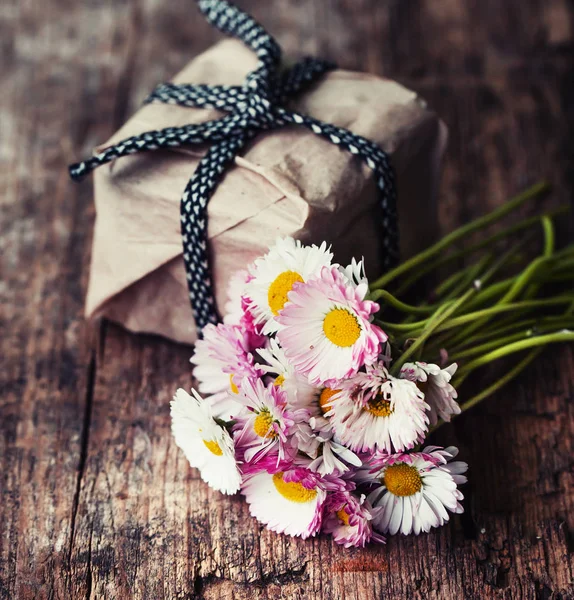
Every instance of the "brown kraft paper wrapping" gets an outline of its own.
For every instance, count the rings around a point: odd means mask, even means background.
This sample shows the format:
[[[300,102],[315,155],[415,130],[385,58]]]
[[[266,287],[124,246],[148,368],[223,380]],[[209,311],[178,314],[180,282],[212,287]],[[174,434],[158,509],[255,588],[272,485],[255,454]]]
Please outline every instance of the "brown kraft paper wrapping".
[[[226,300],[226,284],[233,272],[246,266],[280,237],[292,236],[308,244],[325,241],[332,244],[336,262],[346,263],[353,257],[364,257],[368,276],[379,275],[382,235],[373,173],[354,156],[303,128],[290,127],[259,134],[225,174],[208,205],[208,239],[217,306],[222,310]],[[182,256],[179,203],[185,187],[205,149],[174,148],[125,157],[96,169],[94,178],[96,215],[90,277],[86,305],[87,317],[104,316],[133,331],[158,334],[186,344],[196,341],[196,329],[190,305]],[[294,109],[372,140],[389,153],[397,176],[399,225],[403,258],[429,243],[436,235],[436,191],[447,134],[446,127],[415,93],[390,80],[364,73],[334,70],[293,103]],[[173,79],[174,83],[242,84],[246,74],[258,66],[255,55],[239,41],[226,39],[196,58]],[[146,131],[206,121],[223,116],[219,111],[150,103],[137,112],[103,147]]]

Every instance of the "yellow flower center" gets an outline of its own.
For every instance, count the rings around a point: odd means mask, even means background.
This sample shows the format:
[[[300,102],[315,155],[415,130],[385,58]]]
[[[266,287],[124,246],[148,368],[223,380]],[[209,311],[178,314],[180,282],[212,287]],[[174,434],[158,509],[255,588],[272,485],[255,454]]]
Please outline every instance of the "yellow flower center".
[[[223,452],[221,448],[218,443],[214,440],[203,440],[204,445],[207,447],[210,452],[217,456],[222,456]]]
[[[296,282],[304,282],[303,278],[296,272],[292,271],[285,271],[278,275],[268,288],[268,303],[271,310],[274,315],[278,315],[288,300],[288,294]]]
[[[363,409],[377,417],[387,417],[391,415],[394,411],[394,407],[391,406],[391,402],[383,398],[382,395],[377,395],[369,400],[367,404]]]
[[[268,409],[263,409],[257,416],[254,421],[253,428],[255,432],[259,437],[264,438],[273,438],[277,437],[277,433],[272,429],[273,419],[271,414]]]
[[[349,526],[349,516],[344,507],[338,511],[337,510],[336,515],[339,519],[344,525]]]
[[[232,374],[229,375],[230,384],[230,388],[233,394],[239,394],[239,390],[238,386],[234,383],[233,379],[234,375]]]
[[[328,388],[324,388],[321,392],[319,398],[319,405],[322,413],[324,414],[328,412],[331,408],[330,400],[333,396],[342,390],[335,390]]]
[[[350,347],[360,338],[361,328],[357,319],[349,310],[342,308],[334,308],[325,317],[323,323],[323,330],[327,338],[335,345],[341,347]]]
[[[274,381],[274,386],[279,387],[283,385],[284,384],[285,378],[283,374],[281,374],[277,376]]]
[[[398,463],[390,466],[386,469],[383,477],[383,481],[388,490],[396,496],[410,496],[420,491],[422,487],[422,481],[418,470],[413,466],[402,463]]]
[[[308,489],[298,482],[285,482],[283,479],[283,472],[279,472],[273,475],[273,482],[278,492],[284,497],[292,502],[299,503],[306,503],[312,501],[317,495],[317,491],[314,489]]]

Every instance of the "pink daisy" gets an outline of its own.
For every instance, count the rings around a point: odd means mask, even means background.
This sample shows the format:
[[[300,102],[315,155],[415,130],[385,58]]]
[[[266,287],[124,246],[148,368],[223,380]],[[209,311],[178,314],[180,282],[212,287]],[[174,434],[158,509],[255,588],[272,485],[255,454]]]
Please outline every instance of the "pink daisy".
[[[251,301],[246,293],[247,285],[254,277],[246,270],[241,270],[234,273],[229,282],[227,290],[228,300],[225,306],[225,315],[222,321],[227,325],[237,325],[247,336],[248,347],[252,350],[264,347],[266,343],[266,338],[262,333],[262,325],[256,323],[255,315],[250,308]]]
[[[246,461],[260,460],[270,453],[277,454],[277,462],[284,459],[286,455],[292,453],[289,438],[298,422],[305,420],[308,416],[305,410],[292,410],[288,409],[286,394],[281,388],[270,382],[267,386],[259,379],[244,379],[241,384],[241,392],[236,398],[246,409],[247,416],[243,415],[236,427],[235,440],[236,445]]]
[[[352,547],[363,547],[370,541],[385,543],[385,537],[373,531],[372,520],[379,513],[381,509],[373,509],[364,495],[358,497],[354,494],[347,491],[339,491],[328,495],[324,508],[323,531],[332,535],[336,543],[342,545],[347,548]]]
[[[387,341],[387,336],[381,329],[370,322],[371,315],[379,310],[379,305],[374,302],[364,300],[368,290],[366,282],[356,285],[336,267],[322,267],[319,276],[311,279],[304,284],[296,283],[288,295],[289,300],[276,319],[280,327],[277,336],[287,358],[299,372],[307,376],[312,385],[326,385],[355,375],[362,366],[376,361],[381,349],[381,342]]]
[[[355,452],[368,452],[379,451],[388,453],[400,451],[411,448],[417,443],[421,443],[428,428],[429,419],[427,413],[429,406],[425,403],[423,394],[412,381],[392,377],[382,363],[366,367],[366,372],[361,372],[349,379],[338,384],[338,388],[329,400],[330,409],[327,415],[339,441]]]
[[[237,416],[240,407],[235,400],[242,381],[245,377],[258,377],[261,373],[260,369],[254,364],[254,358],[251,352],[249,334],[238,326],[221,324],[216,326],[209,324],[203,330],[204,337],[196,342],[194,354],[190,360],[195,366],[192,373],[198,381],[199,392],[211,395],[209,400],[216,416],[227,419]]]

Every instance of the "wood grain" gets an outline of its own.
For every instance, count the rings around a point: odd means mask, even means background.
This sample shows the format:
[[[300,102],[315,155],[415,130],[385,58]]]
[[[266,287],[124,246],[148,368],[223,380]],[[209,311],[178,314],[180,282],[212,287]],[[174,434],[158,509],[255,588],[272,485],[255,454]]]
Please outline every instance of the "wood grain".
[[[574,598],[574,457],[573,348],[552,349],[518,382],[436,435],[438,443],[456,443],[471,467],[464,514],[428,536],[392,538],[386,546],[346,551],[322,537],[306,542],[272,534],[255,523],[242,500],[215,494],[203,484],[170,439],[168,402],[175,387],[190,385],[189,349],[153,337],[135,336],[107,323],[86,323],[82,316],[94,214],[90,186],[69,184],[65,167],[111,135],[153,87],[217,39],[190,1],[139,0],[4,0],[0,6],[0,171],[0,214],[2,363],[0,465],[2,475],[0,511],[0,598],[78,598],[333,599],[410,598],[453,599]],[[341,66],[385,74],[422,93],[450,127],[451,136],[442,188],[440,221],[444,232],[498,204],[527,183],[546,176],[555,187],[550,203],[571,202],[574,185],[574,6],[567,0],[442,0],[278,0],[274,2],[239,1],[275,34],[288,54],[314,53],[337,61]],[[566,218],[561,224],[563,237],[573,230]]]

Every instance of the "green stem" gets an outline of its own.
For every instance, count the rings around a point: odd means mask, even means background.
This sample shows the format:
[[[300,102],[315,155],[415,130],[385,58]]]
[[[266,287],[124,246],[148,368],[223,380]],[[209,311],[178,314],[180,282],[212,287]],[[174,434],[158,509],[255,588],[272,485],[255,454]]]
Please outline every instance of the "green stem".
[[[544,255],[535,259],[520,273],[504,296],[497,302],[497,306],[509,304],[514,298],[518,297],[525,288],[530,285],[536,274],[540,271],[553,260],[552,253],[554,242],[554,238],[553,227],[551,219],[544,216],[541,220],[545,239]],[[484,327],[491,316],[485,316],[485,317],[470,324],[461,331],[456,334],[450,341],[451,345],[455,345],[461,341],[468,338],[476,331]],[[537,289],[533,287],[531,291],[535,294]],[[549,249],[550,255],[546,254]]]
[[[455,361],[472,357],[478,355],[519,340],[550,333],[554,333],[565,328],[574,327],[574,319],[561,316],[554,325],[546,326],[538,326],[539,320],[534,320],[533,326],[519,331],[512,334],[501,337],[500,336],[490,341],[475,345],[462,351],[449,353],[449,359]]]
[[[487,352],[513,342],[521,340],[535,334],[533,330],[529,329],[530,330],[523,331],[487,342],[480,344],[459,352],[453,353],[449,353],[449,360],[455,361],[459,361],[462,359],[467,359],[478,355],[479,356]]]
[[[551,219],[547,214],[541,217],[544,234],[544,247],[543,254],[545,257],[549,257],[553,255],[555,244],[555,237],[553,223]]]
[[[503,305],[498,305],[462,315],[440,325],[435,331],[437,333],[443,331],[449,330],[485,317],[491,317],[498,314],[516,311],[522,311],[524,312],[545,307],[559,305],[572,302],[574,298],[573,296],[558,296],[539,300],[524,301]],[[396,324],[385,322],[380,322],[381,327],[398,332],[408,333],[410,337],[416,337],[422,333],[430,321],[429,319],[412,323],[404,324]]]
[[[516,278],[517,277],[512,277],[493,284],[482,290],[477,295],[467,306],[468,311],[469,309],[477,307],[504,293],[512,286]]]
[[[466,269],[463,269],[452,274],[445,280],[435,288],[434,293],[437,297],[443,296],[459,283],[459,282],[464,276],[466,272]]]
[[[509,303],[520,294],[533,279],[537,272],[547,266],[552,259],[552,257],[541,256],[535,259],[528,265],[516,279],[514,283],[511,287],[501,299],[499,302],[505,304]]]
[[[405,273],[439,254],[454,243],[493,223],[520,207],[523,203],[540,195],[549,189],[549,185],[545,182],[541,182],[532,186],[490,213],[467,224],[455,230],[427,249],[404,262],[381,277],[372,284],[371,289],[378,289],[387,287],[388,283]]]
[[[554,229],[552,220],[546,216],[541,218],[541,222],[544,234],[544,244],[542,256],[538,260],[539,262],[537,266],[535,261],[530,265],[533,269],[531,274],[523,283],[522,287],[518,287],[518,291],[513,297],[521,296],[524,301],[533,299],[537,296],[541,286],[548,276],[548,273],[552,271],[556,261],[552,261],[550,268],[544,268],[554,253],[555,240]],[[513,324],[514,319],[513,315],[508,315],[499,322],[499,325]],[[512,293],[512,288],[507,293],[505,297]],[[515,285],[519,286],[520,282],[518,278]],[[505,299],[503,297],[501,302]]]
[[[402,354],[394,363],[392,369],[392,374],[398,375],[403,364],[407,361],[409,357],[413,356],[438,327],[444,322],[455,312],[476,292],[476,288],[471,288],[460,298],[439,314],[440,308],[429,321],[425,329],[407,349]]]
[[[441,326],[436,332],[449,330],[482,318],[489,318],[495,315],[508,312],[521,311],[528,311],[550,306],[559,306],[559,305],[572,302],[573,296],[559,296],[540,300],[523,301],[504,305],[496,305],[490,308],[484,309],[456,317]],[[414,338],[418,332],[411,332]]]
[[[571,281],[574,277],[574,260],[569,260],[562,262],[557,262],[552,269],[537,274],[541,276],[536,281],[542,284],[552,281],[560,282]],[[517,277],[515,276],[493,284],[482,291],[467,305],[468,309],[473,308],[491,300],[492,298],[505,293],[513,284]],[[554,258],[556,259],[558,255],[555,253]]]
[[[428,319],[416,322],[393,323],[387,322],[380,322],[381,326],[385,327],[391,331],[401,332],[409,332],[416,331],[419,327],[425,328],[436,318],[440,310],[449,307],[457,301],[452,299],[444,301],[433,315]],[[472,289],[472,293],[469,297],[477,294],[483,285],[487,283],[518,249],[523,245],[524,241],[522,241],[509,250],[498,259],[481,278],[476,278],[473,283]]]
[[[398,295],[405,293],[415,282],[428,272],[434,271],[440,267],[448,263],[464,257],[484,248],[489,248],[501,239],[505,239],[512,235],[539,223],[540,216],[530,217],[503,229],[496,233],[472,245],[455,252],[440,257],[417,270],[397,288],[396,293]],[[569,207],[565,205],[553,210],[548,211],[545,216],[552,217],[569,212]]]
[[[540,318],[540,316],[513,322],[477,335],[458,346],[448,348],[455,355],[462,351],[467,352],[469,346],[475,347],[476,344],[491,342],[497,339],[531,329],[535,329],[538,334],[543,333],[548,333],[564,327],[569,328],[574,326],[574,320],[567,310],[564,314],[545,317]]]
[[[574,331],[566,330],[523,340],[518,341],[499,348],[484,355],[463,366],[457,373],[456,379],[463,378],[478,367],[483,366],[493,361],[514,353],[531,348],[534,348],[554,343],[574,342]],[[457,384],[452,384],[456,388]]]
[[[486,343],[499,338],[510,335],[517,332],[517,330],[524,330],[535,325],[540,322],[540,318],[531,318],[518,321],[514,321],[512,324],[508,324],[502,327],[498,326],[493,329],[488,329],[482,333],[479,333],[471,338],[460,343],[459,345],[450,347],[450,351],[454,353],[460,351],[464,351],[475,344]]]
[[[381,300],[385,303],[393,307],[402,312],[412,314],[431,314],[436,310],[437,306],[415,306],[403,302],[386,290],[379,289],[381,290],[375,290],[369,294],[369,299],[375,301]]]

